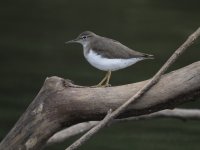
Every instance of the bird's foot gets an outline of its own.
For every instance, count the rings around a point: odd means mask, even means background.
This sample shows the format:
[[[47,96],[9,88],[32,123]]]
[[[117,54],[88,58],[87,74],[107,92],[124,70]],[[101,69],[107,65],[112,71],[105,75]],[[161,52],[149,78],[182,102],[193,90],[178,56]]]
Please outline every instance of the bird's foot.
[[[102,84],[104,85],[100,84],[96,84],[98,85],[91,86],[92,88],[105,87],[111,87],[111,84]]]
[[[106,85],[102,85],[105,87],[111,87],[111,84],[104,84]]]

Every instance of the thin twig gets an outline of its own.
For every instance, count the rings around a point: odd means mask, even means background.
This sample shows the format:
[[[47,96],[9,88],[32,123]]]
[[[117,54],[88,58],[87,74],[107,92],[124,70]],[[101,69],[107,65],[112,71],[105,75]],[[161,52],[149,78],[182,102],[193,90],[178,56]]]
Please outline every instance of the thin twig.
[[[124,111],[125,111],[128,106],[132,103],[134,102],[135,103],[145,93],[154,85],[158,82],[161,77],[166,71],[177,59],[188,47],[192,45],[195,40],[200,36],[200,26],[194,33],[190,35],[186,41],[179,47],[167,61],[161,68],[153,77],[148,83],[144,85],[145,86],[130,98],[122,105],[110,114],[108,115],[94,127],[90,130],[84,135],[67,148],[66,150],[72,150],[76,149],[82,145],[84,143],[93,135],[98,132],[98,131],[109,123],[120,114]]]

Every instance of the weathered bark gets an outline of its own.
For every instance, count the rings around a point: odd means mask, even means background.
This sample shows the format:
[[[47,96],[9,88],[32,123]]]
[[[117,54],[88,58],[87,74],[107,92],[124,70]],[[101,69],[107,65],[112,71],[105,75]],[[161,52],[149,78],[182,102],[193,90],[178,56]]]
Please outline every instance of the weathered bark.
[[[47,141],[53,134],[67,126],[73,125],[84,121],[93,120],[98,120],[102,119],[110,108],[114,110],[122,104],[142,87],[148,81],[139,82],[137,83],[120,86],[104,88],[89,88],[91,87],[78,88],[68,81],[58,77],[52,77],[46,79],[42,88],[39,93],[24,113],[10,132],[0,144],[0,149],[12,150],[25,149],[39,150],[44,146]],[[136,116],[146,114],[168,108],[173,108],[181,103],[192,100],[194,98],[200,95],[200,62],[196,62],[186,67],[164,75],[158,84],[157,84],[141,98],[138,102],[133,104],[122,114],[118,117],[123,117]]]

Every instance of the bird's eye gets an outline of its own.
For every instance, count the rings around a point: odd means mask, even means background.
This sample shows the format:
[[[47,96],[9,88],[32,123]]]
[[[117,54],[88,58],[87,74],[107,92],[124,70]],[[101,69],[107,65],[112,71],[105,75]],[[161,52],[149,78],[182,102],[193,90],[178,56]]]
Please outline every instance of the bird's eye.
[[[82,36],[82,39],[86,39],[87,37],[86,36]]]

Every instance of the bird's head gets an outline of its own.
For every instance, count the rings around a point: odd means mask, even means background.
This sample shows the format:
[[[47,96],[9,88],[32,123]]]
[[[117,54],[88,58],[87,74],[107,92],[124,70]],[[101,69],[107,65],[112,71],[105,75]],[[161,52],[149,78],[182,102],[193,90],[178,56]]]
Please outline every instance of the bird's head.
[[[74,43],[79,43],[83,45],[84,46],[86,46],[92,39],[93,38],[97,35],[96,34],[90,31],[84,31],[86,32],[82,32],[76,39],[65,42],[65,44]]]

